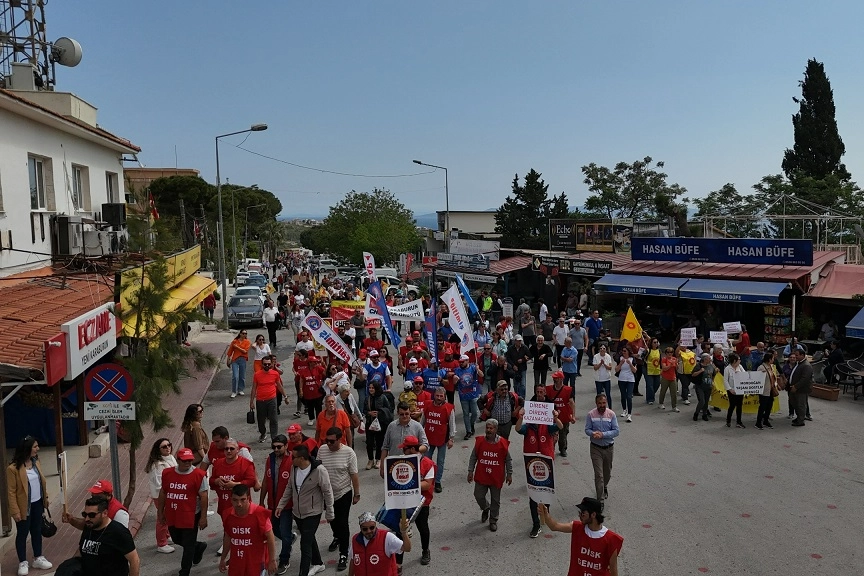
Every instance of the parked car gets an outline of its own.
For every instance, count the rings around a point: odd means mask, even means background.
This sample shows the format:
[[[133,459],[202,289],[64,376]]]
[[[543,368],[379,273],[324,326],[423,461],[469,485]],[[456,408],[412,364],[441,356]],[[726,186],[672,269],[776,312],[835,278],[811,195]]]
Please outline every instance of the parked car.
[[[401,281],[398,277],[385,275],[381,276],[376,276],[380,282],[388,284],[387,292],[388,294],[399,290]],[[418,286],[411,284],[407,284],[406,287],[403,291],[408,290],[404,295],[411,300],[416,299],[420,294],[420,290]]]
[[[244,286],[249,276],[248,272],[242,271],[236,273],[234,285],[235,287]]]
[[[338,264],[335,260],[329,259],[321,259],[318,263],[318,268],[320,272],[326,272],[326,273],[338,271]]]
[[[265,301],[266,297],[262,289],[257,286],[252,286],[250,285],[237,288],[234,294],[236,296],[255,296],[260,298],[262,305]]]
[[[245,286],[254,286],[260,288],[262,292],[266,295],[266,287],[268,282],[265,276],[259,275],[250,275],[245,282]]]
[[[263,305],[259,297],[253,295],[249,296],[235,296],[230,297],[228,305],[228,324],[229,328],[253,327],[264,327],[263,314]]]

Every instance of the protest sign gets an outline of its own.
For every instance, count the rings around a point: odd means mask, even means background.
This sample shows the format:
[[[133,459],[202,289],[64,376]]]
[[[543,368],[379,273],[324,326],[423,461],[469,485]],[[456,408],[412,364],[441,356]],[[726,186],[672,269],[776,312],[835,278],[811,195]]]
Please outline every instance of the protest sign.
[[[758,371],[749,371],[741,374],[735,373],[734,386],[735,393],[739,395],[762,394],[764,388],[765,378],[765,373]]]
[[[735,322],[723,322],[723,328],[727,334],[740,334],[742,331],[740,320]]]
[[[725,388],[723,376],[721,373],[716,373],[714,379],[709,405],[720,409],[725,412],[729,407],[728,393]],[[759,408],[760,396],[755,394],[744,395],[742,406],[744,414],[757,414]],[[780,411],[780,397],[773,397],[773,402],[771,410],[772,414]]]
[[[527,484],[527,490],[530,498],[535,502],[547,504],[555,504],[555,486],[553,460],[551,457],[540,454],[529,454],[524,456]]]
[[[525,406],[525,412],[523,416],[523,423],[528,424],[539,424],[554,425],[554,415],[553,417],[554,404],[550,402],[544,402],[526,401]]]
[[[303,320],[303,326],[309,329],[315,343],[323,346],[341,360],[346,363],[351,364],[355,359],[351,347],[345,344],[343,340],[336,334],[335,330],[318,315],[314,310],[311,310]]]
[[[726,345],[728,340],[728,336],[726,330],[722,331],[710,331],[709,339],[710,343]]]
[[[454,283],[441,297],[443,302],[449,311],[448,322],[453,331],[460,339],[460,352],[464,354],[475,349],[472,331],[472,327],[469,320],[459,291],[457,286]]]
[[[696,327],[691,327],[689,328],[681,328],[680,333],[680,338],[682,343],[693,341],[697,340]]]
[[[385,503],[385,508],[389,510],[396,509],[407,509],[420,505],[421,500],[420,477],[420,454],[415,454],[408,456],[388,456],[384,461]]]
[[[391,320],[414,321],[425,319],[422,300],[417,299],[401,305],[393,306],[387,306],[388,312]],[[366,298],[366,302],[364,315],[368,318],[383,319],[371,294],[367,293]]]

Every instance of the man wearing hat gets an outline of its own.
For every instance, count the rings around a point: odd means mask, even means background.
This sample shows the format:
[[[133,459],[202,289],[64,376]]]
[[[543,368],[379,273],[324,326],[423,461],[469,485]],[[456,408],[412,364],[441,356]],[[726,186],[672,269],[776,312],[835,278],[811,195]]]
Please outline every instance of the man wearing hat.
[[[275,515],[276,506],[278,502],[288,485],[292,464],[291,451],[286,449],[288,442],[287,436],[279,434],[271,440],[272,452],[267,456],[264,475],[261,482],[261,489],[259,499],[259,506],[265,506],[270,511],[273,530],[275,537],[281,541],[281,546],[276,573],[280,575],[285,573],[290,565],[290,555],[293,542],[293,535],[291,529],[292,518],[290,513],[278,518]]]
[[[446,392],[443,387],[439,387],[434,392],[433,400],[424,406],[423,422],[429,445],[428,453],[431,458],[437,450],[435,492],[440,494],[443,490],[441,480],[443,473],[447,449],[453,447],[456,426],[455,417],[455,409],[452,403],[446,402]]]
[[[129,523],[129,515],[127,510],[113,495],[113,484],[109,481],[105,479],[96,481],[88,491],[94,497],[105,499],[108,503],[107,514],[110,519],[117,522],[127,528]],[[80,530],[84,530],[85,524],[83,519],[74,517],[67,513],[62,516],[62,521],[71,525]]]
[[[157,503],[157,520],[169,526],[169,532],[174,543],[184,548],[181,560],[180,576],[189,576],[192,565],[199,564],[207,547],[206,542],[197,541],[198,531],[207,528],[206,512],[208,504],[208,491],[205,470],[193,466],[194,454],[189,448],[182,448],[177,453],[177,467],[162,470],[162,485]]]
[[[459,395],[463,413],[463,419],[466,430],[464,439],[466,440],[472,437],[475,431],[474,424],[478,417],[478,412],[477,399],[480,395],[481,391],[481,386],[479,380],[483,373],[477,365],[473,364],[469,364],[469,356],[464,354],[459,357],[460,366],[453,371],[456,377]]]
[[[406,456],[418,454],[420,458],[420,484],[421,494],[424,500],[420,511],[414,521],[420,534],[422,548],[421,565],[427,565],[431,562],[429,521],[430,505],[434,495],[433,488],[436,475],[436,467],[432,459],[420,453],[421,444],[418,438],[414,436],[407,436],[400,446]],[[397,563],[401,570],[403,556],[400,552],[397,556]]]
[[[432,403],[432,395],[424,389],[425,383],[424,379],[422,375],[414,376],[413,383],[413,392],[415,396],[414,406],[412,412],[412,418],[419,422],[426,405]]]
[[[366,391],[369,387],[373,382],[380,382],[384,391],[392,390],[392,374],[387,364],[381,361],[378,349],[371,349],[369,352],[369,362],[364,365],[360,370],[355,371],[358,380],[365,383]]]
[[[505,481],[508,485],[512,484],[512,461],[509,451],[509,442],[498,435],[498,422],[490,417],[485,424],[485,436],[478,436],[475,440],[475,446],[470,455],[467,479],[468,483],[475,482],[474,493],[475,499],[482,510],[481,523],[489,522],[490,531],[497,532],[497,523],[499,515],[501,489]],[[485,500],[487,491],[490,495],[490,501]]]
[[[407,365],[406,369],[404,373],[404,378],[405,382],[414,384],[413,383],[414,378],[419,376],[422,377],[423,368],[420,365],[416,357],[409,357],[407,361]]]
[[[365,512],[359,518],[360,532],[352,536],[349,551],[350,560],[348,572],[348,576],[390,576],[400,573],[397,566],[397,555],[412,551],[409,533],[409,523],[407,518],[400,521],[400,529],[401,539],[387,529],[379,528],[375,517],[371,512]]]
[[[571,556],[568,574],[580,574],[602,576],[618,576],[618,555],[623,544],[623,537],[603,526],[602,501],[586,497],[577,505],[578,519],[568,523],[558,522],[552,517],[544,504],[538,505],[541,520],[553,531],[571,534]]]
[[[400,346],[398,350],[398,361],[397,368],[399,373],[404,375],[407,368],[407,362],[408,356],[413,347],[413,340],[412,336],[407,336],[404,345]]]
[[[520,398],[525,398],[526,390],[526,383],[525,383],[528,361],[530,357],[528,348],[524,343],[522,335],[515,335],[513,346],[509,346],[506,356],[507,361],[514,370],[513,385],[514,391],[518,394]]]
[[[570,424],[575,422],[575,400],[572,386],[564,386],[564,375],[563,371],[559,370],[552,374],[553,384],[546,387],[546,398],[554,402],[555,408],[559,413],[559,417],[562,423],[558,433],[558,444],[559,452],[562,457],[566,457],[568,444],[567,439]]]
[[[286,430],[288,437],[288,441],[286,449],[289,454],[296,447],[302,444],[307,446],[308,449],[312,458],[316,458],[319,450],[319,445],[315,439],[307,436],[303,433],[303,429],[301,425],[295,423],[288,426]]]

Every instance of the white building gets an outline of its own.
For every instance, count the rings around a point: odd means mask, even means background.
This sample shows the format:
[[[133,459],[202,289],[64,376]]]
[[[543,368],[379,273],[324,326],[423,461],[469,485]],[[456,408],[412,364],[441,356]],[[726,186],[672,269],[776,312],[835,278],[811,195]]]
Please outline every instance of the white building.
[[[50,263],[52,251],[52,216],[63,215],[71,217],[54,220],[57,225],[62,219],[70,233],[54,249],[56,255],[84,254],[94,256],[103,254],[125,225],[126,199],[122,157],[141,151],[137,146],[98,127],[96,120],[96,108],[70,93],[43,91],[13,91],[0,89],[0,277],[44,266]]]

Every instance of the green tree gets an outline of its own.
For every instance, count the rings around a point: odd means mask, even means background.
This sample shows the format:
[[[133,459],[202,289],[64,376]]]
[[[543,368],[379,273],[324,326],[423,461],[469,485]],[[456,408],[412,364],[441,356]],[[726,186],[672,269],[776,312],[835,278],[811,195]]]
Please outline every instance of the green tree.
[[[378,263],[397,261],[400,254],[415,251],[420,247],[420,238],[417,232],[413,212],[402,204],[390,191],[376,188],[371,193],[351,191],[336,205],[331,207],[328,215],[322,224],[301,234],[304,246],[316,252],[324,252],[339,256],[355,263],[361,263],[363,251],[372,253]]]
[[[792,116],[794,135],[794,144],[792,149],[786,149],[782,163],[782,168],[787,178],[793,182],[806,177],[820,180],[834,175],[841,183],[852,179],[841,159],[845,152],[845,147],[839,134],[835,114],[835,107],[832,88],[822,63],[810,58],[807,63],[803,81],[799,82],[803,97],[793,99],[799,106],[799,112]],[[805,199],[827,206],[826,198],[814,197]]]
[[[541,173],[532,169],[525,176],[524,185],[520,184],[519,175],[515,175],[512,184],[512,195],[506,198],[504,204],[497,209],[495,215],[496,224],[495,232],[501,235],[501,245],[505,247],[528,248],[542,248],[548,246],[549,230],[549,219],[567,218],[569,214],[566,196],[564,192],[550,198],[548,194],[548,186],[541,177]]]
[[[695,215],[696,219],[711,220],[715,227],[733,237],[741,238],[758,237],[762,236],[762,229],[754,215],[754,211],[760,210],[765,207],[752,195],[741,195],[733,183],[727,183],[718,190],[710,192],[705,198],[692,200],[698,209]]]

